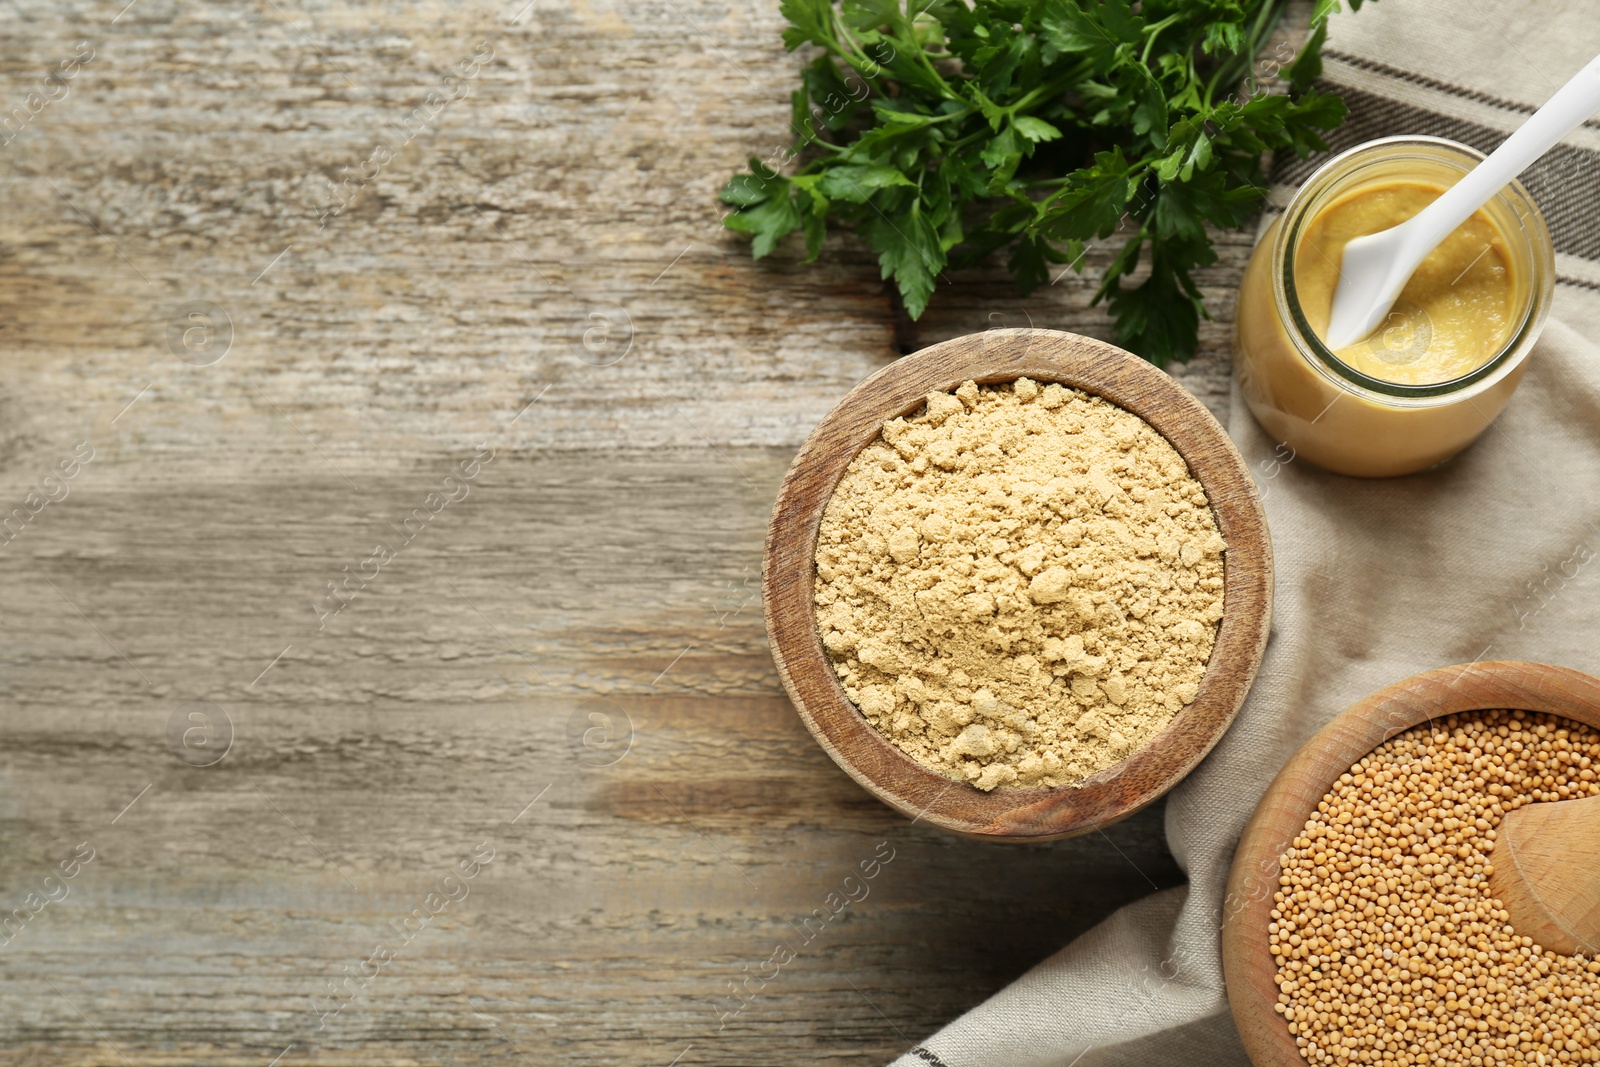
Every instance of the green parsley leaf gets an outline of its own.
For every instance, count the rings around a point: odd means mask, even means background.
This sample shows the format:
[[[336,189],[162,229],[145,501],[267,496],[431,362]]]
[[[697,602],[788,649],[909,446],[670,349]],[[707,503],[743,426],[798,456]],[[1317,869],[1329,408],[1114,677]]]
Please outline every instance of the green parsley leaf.
[[[907,312],[914,318],[920,317],[933,293],[936,276],[944,266],[945,258],[938,237],[921,213],[920,202],[913,200],[909,210],[894,217],[882,214],[868,220],[861,230],[869,246],[878,253],[883,279],[893,277]]]
[[[1042,119],[1031,116],[1020,116],[1013,121],[1013,128],[1030,142],[1037,143],[1057,140],[1063,136],[1061,130]]]

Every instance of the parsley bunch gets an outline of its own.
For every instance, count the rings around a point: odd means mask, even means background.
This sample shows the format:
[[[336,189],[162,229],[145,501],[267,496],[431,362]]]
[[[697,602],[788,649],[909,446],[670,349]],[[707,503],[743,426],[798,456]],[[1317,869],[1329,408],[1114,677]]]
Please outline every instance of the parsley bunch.
[[[793,96],[794,144],[737,176],[723,189],[726,227],[753,235],[756,259],[797,228],[804,234],[809,262],[818,257],[828,222],[856,232],[879,256],[883,277],[893,277],[910,317],[921,316],[946,265],[960,266],[1007,248],[1009,268],[1026,292],[1048,279],[1051,263],[1081,268],[1087,241],[1110,238],[1127,219],[1128,233],[1093,299],[1109,303],[1120,342],[1159,365],[1192,356],[1204,306],[1192,273],[1217,259],[1206,226],[1237,227],[1248,219],[1265,193],[1264,153],[1287,148],[1302,155],[1327,148],[1318,132],[1336,128],[1347,111],[1339,98],[1308,88],[1319,72],[1327,19],[1340,0],[1317,0],[1308,45],[1286,68],[1289,94],[1260,92],[1255,82],[1257,54],[1290,0],[910,0],[911,10],[887,0],[783,0],[786,47],[817,46]],[[1143,259],[1150,270],[1136,285],[1130,280]],[[786,175],[779,170],[798,154],[802,165]]]

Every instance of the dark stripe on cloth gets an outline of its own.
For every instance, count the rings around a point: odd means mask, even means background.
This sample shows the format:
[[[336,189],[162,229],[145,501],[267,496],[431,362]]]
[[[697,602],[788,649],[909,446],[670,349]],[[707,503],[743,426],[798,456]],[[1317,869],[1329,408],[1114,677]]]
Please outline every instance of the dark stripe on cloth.
[[[1470,89],[1372,59],[1338,51],[1334,49],[1325,49],[1323,55],[1361,70],[1417,85],[1441,91],[1453,96],[1489,105],[1500,109],[1530,115],[1538,109],[1534,106],[1520,103],[1479,91]],[[1590,119],[1582,125],[1600,130],[1600,120]]]
[[[1600,259],[1600,153],[1563,144],[1557,146],[1522,175],[1522,180],[1544,212],[1556,251],[1592,260]],[[1341,96],[1351,111],[1345,123],[1326,138],[1333,153],[1372,139],[1401,134],[1428,135],[1447,138],[1489,153],[1503,141],[1506,135],[1481,125],[1456,119],[1362,90],[1321,83],[1317,87]],[[1276,155],[1272,180],[1296,187],[1329,157],[1323,153],[1300,161],[1287,152]]]

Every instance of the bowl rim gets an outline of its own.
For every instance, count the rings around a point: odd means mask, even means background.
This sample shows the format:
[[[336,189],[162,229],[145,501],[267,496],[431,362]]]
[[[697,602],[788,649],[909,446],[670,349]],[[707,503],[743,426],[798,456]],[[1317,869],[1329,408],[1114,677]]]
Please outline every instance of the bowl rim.
[[[1600,679],[1570,668],[1525,661],[1477,661],[1432,670],[1384,687],[1339,714],[1301,746],[1268,787],[1243,832],[1231,866],[1222,907],[1221,945],[1224,979],[1231,1010],[1244,1046],[1254,1067],[1303,1067],[1305,1063],[1283,1018],[1275,1012],[1277,966],[1270,953],[1267,930],[1280,872],[1279,859],[1329,788],[1358,761],[1388,739],[1432,719],[1469,711],[1506,709],[1554,714],[1600,729]]]
[[[771,651],[786,691],[812,735],[835,762],[868,791],[910,818],[976,838],[1043,841],[1092,832],[1138,811],[1171,789],[1214,747],[1238,713],[1259,666],[1269,632],[1273,581],[1270,539],[1259,495],[1243,458],[1212,414],[1171,376],[1135,355],[1102,341],[1066,332],[1035,329],[999,329],[945,341],[890,363],[857,385],[818,423],[793,460],[774,503],[763,564],[763,601]],[[1224,614],[1199,692],[1161,733],[1121,762],[1069,787],[1000,787],[988,793],[924,767],[878,732],[848,700],[821,643],[814,606],[814,560],[822,511],[852,459],[876,437],[884,420],[916,410],[931,392],[950,392],[970,378],[981,385],[1008,382],[1022,377],[1079,388],[1138,415],[1173,445],[1205,490],[1227,548],[1224,554]]]

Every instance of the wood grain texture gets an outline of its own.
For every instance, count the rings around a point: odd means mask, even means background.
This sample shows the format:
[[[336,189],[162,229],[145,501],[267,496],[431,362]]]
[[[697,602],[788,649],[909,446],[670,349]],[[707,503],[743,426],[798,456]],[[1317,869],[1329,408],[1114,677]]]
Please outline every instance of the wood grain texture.
[[[1303,1067],[1304,1062],[1282,1017],[1275,1012],[1277,966],[1270,952],[1267,931],[1280,871],[1279,860],[1333,784],[1367,753],[1394,736],[1431,719],[1466,711],[1508,709],[1552,713],[1600,729],[1600,680],[1565,667],[1512,661],[1475,663],[1436,669],[1388,686],[1340,714],[1307,742],[1272,782],[1246,828],[1234,858],[1225,899],[1222,941],[1224,974],[1232,1013],[1254,1067]]]
[[[1136,812],[1167,792],[1208,753],[1233,721],[1253,681],[1267,641],[1271,616],[1272,558],[1265,517],[1248,468],[1220,425],[1194,398],[1152,365],[1102,341],[1052,330],[1002,329],[946,341],[898,361],[858,385],[825,417],[798,453],[779,491],[767,539],[763,586],[767,628],[781,679],[818,743],[867,790],[913,819],[982,838],[1050,840],[1092,832]],[[1224,542],[1224,610],[1212,655],[1197,695],[1159,735],[1121,762],[1070,787],[996,789],[987,793],[922,766],[875,730],[847,698],[819,638],[814,597],[816,543],[823,511],[851,461],[878,436],[884,421],[915,411],[931,392],[950,392],[968,379],[988,385],[1020,377],[1067,385],[1104,398],[1144,419],[1170,442],[1205,489]]]
[[[9,515],[83,441],[95,455],[0,551],[0,919],[87,840],[97,855],[0,949],[0,1063],[17,1064],[565,1064],[883,1063],[1121,905],[1181,879],[1161,840],[1160,808],[1075,842],[1000,851],[901,820],[834,767],[790,709],[766,646],[759,592],[762,540],[780,478],[805,436],[844,393],[909,346],[1025,320],[1108,337],[1108,319],[1087,300],[1111,246],[1091,251],[1087,270],[1022,299],[991,263],[958,274],[915,328],[899,325],[871,255],[838,236],[815,267],[791,244],[758,265],[743,239],[720,231],[716,190],[746,159],[783,145],[798,58],[784,52],[773,0],[431,2],[6,0],[0,8],[0,120],[22,107],[0,154],[0,516]],[[1224,416],[1233,292],[1250,243],[1236,233],[1201,279],[1215,315],[1182,382]],[[497,856],[336,1016],[328,986],[353,972],[482,840]],[[332,619],[314,609],[396,531],[483,442],[495,457]],[[232,748],[209,768],[167,735],[190,701],[209,701],[232,719]],[[816,910],[885,839],[897,853],[860,900],[805,939]],[[741,1012],[729,992],[788,939],[801,951]],[[427,99],[485,42],[494,49],[461,98],[429,115]],[[34,113],[28,101],[82,40],[94,55]],[[221,310],[184,345],[191,302]],[[395,154],[372,174],[375,145]]]
[[[1566,955],[1594,956],[1600,949],[1600,796],[1572,800],[1531,804],[1508,813],[1502,821],[1489,885],[1491,894],[1503,904],[1520,936],[1531,937],[1536,945]]]

